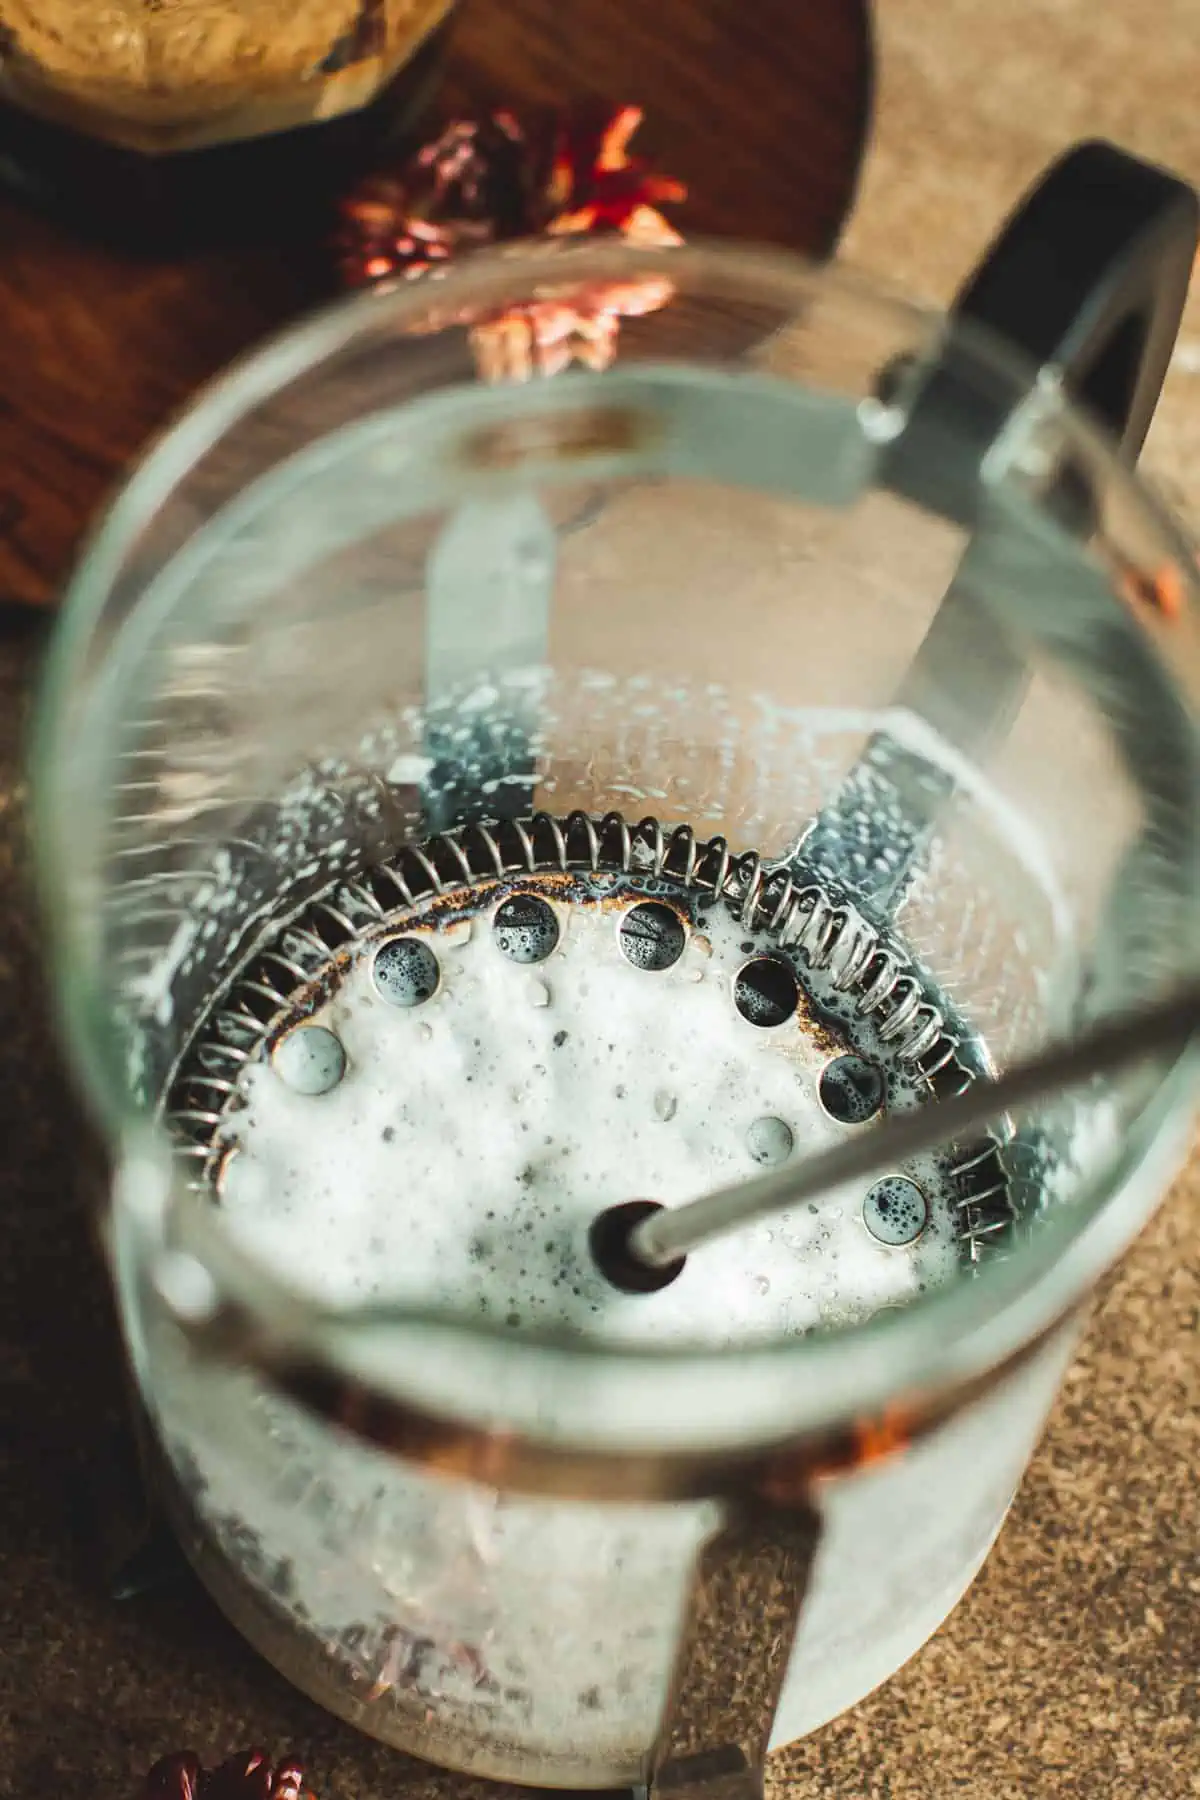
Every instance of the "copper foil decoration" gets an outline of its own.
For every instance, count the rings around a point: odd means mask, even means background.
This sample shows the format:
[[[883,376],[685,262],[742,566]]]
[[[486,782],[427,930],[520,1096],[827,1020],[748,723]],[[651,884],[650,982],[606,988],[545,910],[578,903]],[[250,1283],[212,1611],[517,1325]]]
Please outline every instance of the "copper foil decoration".
[[[456,120],[394,172],[377,172],[359,184],[343,202],[336,247],[343,280],[355,288],[385,280],[422,278],[473,248],[540,236],[607,235],[662,249],[683,241],[660,209],[687,197],[682,183],[657,173],[628,149],[643,117],[641,109],[626,105],[598,124],[562,118],[531,127],[503,109],[476,120]],[[523,380],[579,364],[599,370],[613,362],[622,319],[656,311],[670,300],[674,284],[667,275],[545,289],[529,302],[488,317],[465,317],[479,373],[488,381]]]
[[[264,1751],[255,1748],[240,1751],[212,1770],[203,1769],[194,1751],[177,1752],[160,1759],[148,1772],[138,1800],[314,1800],[304,1789],[304,1774],[300,1763],[290,1760],[274,1765]]]
[[[1158,614],[1168,622],[1175,623],[1182,617],[1186,602],[1184,578],[1179,568],[1168,560],[1154,570],[1144,570],[1131,563],[1125,563],[1119,570],[1119,593],[1135,612],[1142,608]]]

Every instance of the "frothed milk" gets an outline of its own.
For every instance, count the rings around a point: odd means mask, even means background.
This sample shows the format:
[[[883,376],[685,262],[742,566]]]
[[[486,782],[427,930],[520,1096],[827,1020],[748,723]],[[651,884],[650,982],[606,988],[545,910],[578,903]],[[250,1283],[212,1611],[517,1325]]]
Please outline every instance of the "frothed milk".
[[[615,908],[561,907],[561,937],[550,955],[533,965],[504,953],[492,914],[422,937],[437,960],[438,988],[427,1001],[405,1007],[386,999],[365,950],[313,1021],[344,1046],[345,1066],[334,1086],[318,1095],[299,1091],[292,1066],[309,1031],[303,1027],[244,1077],[246,1107],[229,1118],[230,1157],[222,1183],[225,1211],[245,1241],[316,1298],[342,1305],[397,1298],[469,1310],[509,1327],[565,1328],[614,1340],[715,1344],[792,1333],[863,1316],[950,1275],[958,1262],[952,1195],[937,1158],[911,1170],[929,1209],[925,1227],[909,1246],[882,1244],[863,1221],[863,1189],[758,1225],[693,1254],[680,1278],[656,1295],[619,1294],[596,1269],[587,1248],[588,1225],[602,1207],[637,1196],[675,1203],[789,1157],[802,1157],[855,1129],[832,1118],[819,1096],[820,1075],[837,1057],[825,1034],[793,1015],[775,1027],[750,1023],[735,1006],[735,977],[759,947],[723,906],[709,909],[670,969],[638,968],[622,950]],[[886,1072],[890,1107],[917,1104],[917,1081],[897,1067]]]

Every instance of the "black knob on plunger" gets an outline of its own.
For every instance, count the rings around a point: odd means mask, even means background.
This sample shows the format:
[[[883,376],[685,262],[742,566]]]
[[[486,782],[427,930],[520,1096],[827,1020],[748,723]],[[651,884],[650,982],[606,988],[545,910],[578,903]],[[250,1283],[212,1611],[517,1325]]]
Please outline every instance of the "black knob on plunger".
[[[680,1258],[662,1267],[653,1267],[636,1256],[631,1244],[631,1234],[644,1219],[662,1210],[661,1203],[647,1200],[631,1200],[608,1207],[593,1220],[589,1233],[589,1245],[597,1268],[613,1286],[626,1293],[648,1293],[658,1291],[673,1282],[683,1269],[686,1258]]]

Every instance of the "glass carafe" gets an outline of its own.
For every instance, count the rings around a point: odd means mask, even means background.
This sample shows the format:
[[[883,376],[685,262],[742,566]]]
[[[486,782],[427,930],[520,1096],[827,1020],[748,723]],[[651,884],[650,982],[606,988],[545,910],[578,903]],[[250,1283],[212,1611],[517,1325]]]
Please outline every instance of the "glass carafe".
[[[1187,1058],[1067,1095],[872,1187],[707,1247],[660,1293],[610,1294],[587,1253],[596,1208],[637,1197],[674,1201],[962,1087],[1087,1019],[1137,1003],[1195,968],[1200,907],[1196,588],[1187,547],[1130,473],[1175,329],[1196,232],[1188,191],[1113,151],[1089,146],[1048,176],[947,320],[770,251],[529,246],[339,307],[294,329],[211,388],[140,467],[87,548],[61,627],[37,735],[38,838],[67,1037],[115,1158],[106,1229],[156,1486],[201,1577],[248,1637],[296,1683],[371,1733],[456,1767],[534,1783],[755,1792],[766,1747],[812,1730],[891,1674],[937,1627],[986,1557],[1071,1353],[1085,1296],[1146,1219],[1182,1142],[1195,1083]]]

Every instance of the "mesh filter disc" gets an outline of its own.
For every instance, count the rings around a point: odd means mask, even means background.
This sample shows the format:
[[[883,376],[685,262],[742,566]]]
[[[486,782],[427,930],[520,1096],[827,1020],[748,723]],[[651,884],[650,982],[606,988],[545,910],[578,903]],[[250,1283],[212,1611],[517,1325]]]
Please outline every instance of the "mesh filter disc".
[[[980,1059],[918,966],[826,885],[655,822],[539,817],[443,835],[337,884],[271,928],[202,1019],[171,1084],[166,1113],[198,1181],[222,1201],[232,1228],[325,1300],[429,1299],[511,1324],[708,1341],[797,1332],[862,1316],[950,1278],[1003,1239],[1013,1208],[997,1140],[949,1148],[864,1189],[771,1221],[695,1254],[677,1285],[653,1298],[614,1295],[590,1261],[586,1229],[601,1208],[639,1195],[671,1203],[816,1149],[862,1127],[882,1109],[905,1109],[970,1082]]]

